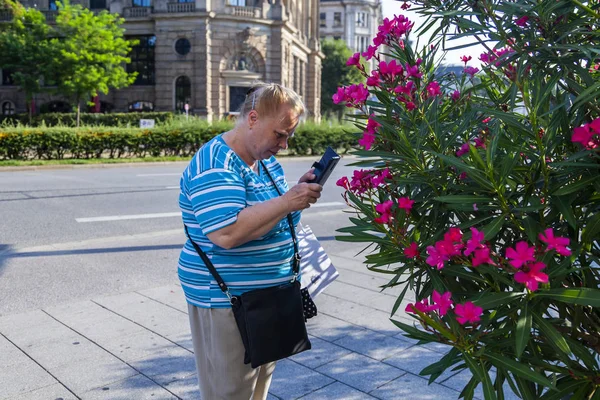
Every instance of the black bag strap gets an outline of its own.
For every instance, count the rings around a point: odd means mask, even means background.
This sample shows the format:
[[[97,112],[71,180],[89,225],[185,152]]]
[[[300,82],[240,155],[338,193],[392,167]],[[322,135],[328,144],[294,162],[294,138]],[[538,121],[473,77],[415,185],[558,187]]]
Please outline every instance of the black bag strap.
[[[189,234],[187,226],[184,223],[184,228],[186,235],[201,258],[217,282],[222,292],[228,296],[230,302],[232,298],[229,289],[206,254],[202,250],[194,241]],[[293,268],[294,276],[292,282],[296,280],[299,271],[300,263],[300,258],[298,248],[297,239],[293,225],[293,220],[291,214],[287,214],[287,218],[291,233],[294,247],[294,253]],[[267,169],[264,165],[262,161],[260,161],[261,166],[263,167],[278,193],[281,197],[281,193],[275,182]]]
[[[291,213],[287,215],[288,223],[293,242],[294,248],[294,260],[293,271],[295,276],[297,276],[299,272],[300,265],[300,261],[301,257],[299,253],[297,238],[294,227],[293,220]],[[277,192],[280,196],[282,195],[277,185],[273,179],[270,173],[261,159],[260,164],[266,173],[273,184]]]

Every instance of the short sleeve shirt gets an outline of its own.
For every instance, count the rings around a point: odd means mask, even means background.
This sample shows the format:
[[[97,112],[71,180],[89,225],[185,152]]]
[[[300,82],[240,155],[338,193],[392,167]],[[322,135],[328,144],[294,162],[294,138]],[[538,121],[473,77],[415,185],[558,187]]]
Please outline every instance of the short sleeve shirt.
[[[219,135],[204,145],[195,155],[183,173],[180,182],[179,204],[183,221],[191,237],[207,255],[233,294],[240,294],[249,290],[276,285],[289,281],[292,275],[291,268],[294,250],[291,234],[287,218],[283,218],[265,236],[231,249],[224,249],[214,244],[207,238],[208,234],[235,223],[242,209],[280,196],[261,164],[257,174],[231,149]],[[207,308],[221,308],[230,307],[229,301],[223,293],[188,239],[180,254],[178,275],[187,300],[192,305]],[[281,165],[272,157],[262,161],[282,194],[289,190]],[[300,211],[292,214],[295,226],[300,220]]]

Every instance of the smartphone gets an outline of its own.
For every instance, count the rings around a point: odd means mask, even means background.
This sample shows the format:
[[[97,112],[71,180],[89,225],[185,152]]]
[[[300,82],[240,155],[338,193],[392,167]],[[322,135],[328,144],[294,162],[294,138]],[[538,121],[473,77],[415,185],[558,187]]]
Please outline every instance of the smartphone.
[[[328,147],[325,152],[320,161],[313,163],[312,167],[314,167],[314,174],[316,175],[315,179],[308,182],[310,183],[317,183],[323,186],[331,174],[333,170],[339,161],[341,157],[330,147]]]

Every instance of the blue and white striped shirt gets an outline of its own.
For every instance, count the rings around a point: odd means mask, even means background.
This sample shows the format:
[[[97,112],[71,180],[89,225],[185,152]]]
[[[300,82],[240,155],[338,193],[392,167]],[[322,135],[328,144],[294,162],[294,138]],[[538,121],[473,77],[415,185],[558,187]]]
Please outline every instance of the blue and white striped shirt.
[[[260,165],[258,175],[225,143],[220,134],[208,142],[197,152],[183,173],[180,182],[181,191],[179,201],[183,222],[187,227],[191,237],[207,255],[229,288],[231,293],[235,295],[254,289],[277,285],[290,280],[292,275],[291,268],[294,250],[287,218],[283,218],[269,233],[258,239],[228,250],[213,244],[206,235],[236,222],[238,215],[244,208],[279,196],[269,177]],[[182,250],[179,259],[178,275],[187,300],[190,304],[205,308],[230,308],[230,303],[188,239]],[[282,166],[272,157],[263,161],[282,194],[288,190]],[[294,225],[298,224],[301,212],[293,212]]]

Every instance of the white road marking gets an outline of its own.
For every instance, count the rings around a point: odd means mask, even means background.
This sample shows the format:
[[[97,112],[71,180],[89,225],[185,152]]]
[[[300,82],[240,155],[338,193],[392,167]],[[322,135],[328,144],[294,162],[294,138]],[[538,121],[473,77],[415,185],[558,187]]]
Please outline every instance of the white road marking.
[[[168,213],[159,213],[145,214],[123,215],[108,216],[92,217],[76,218],[75,220],[80,223],[95,222],[100,222],[119,221],[124,220],[147,219],[160,218],[177,217],[181,217],[181,212],[172,212]],[[319,203],[315,204],[310,207],[311,209],[315,208],[319,208],[345,205],[344,203],[338,202],[327,202],[323,203]],[[310,214],[313,215],[317,214],[320,212],[315,212]],[[331,213],[331,211],[326,211],[323,213]],[[337,210],[333,212],[341,211],[342,210]]]
[[[147,177],[166,176],[181,176],[181,173],[157,173],[153,174],[138,174],[135,176],[140,177]]]
[[[180,189],[180,186],[167,186],[166,189]]]

